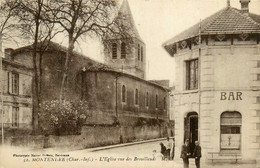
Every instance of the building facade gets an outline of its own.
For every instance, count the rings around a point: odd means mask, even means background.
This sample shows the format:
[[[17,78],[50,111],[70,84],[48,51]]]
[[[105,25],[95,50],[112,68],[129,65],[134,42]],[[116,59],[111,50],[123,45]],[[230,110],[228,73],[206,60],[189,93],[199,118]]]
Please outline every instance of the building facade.
[[[249,13],[249,0],[241,0],[241,10],[237,9],[230,6],[230,2],[227,3],[227,7],[221,10],[197,24],[164,43],[164,47],[170,55],[174,57],[176,62],[176,82],[174,94],[174,107],[175,133],[177,156],[180,154],[180,149],[185,139],[189,139],[191,151],[194,149],[194,142],[199,139],[202,149],[202,156],[205,161],[220,160],[226,161],[237,158],[243,161],[256,161],[260,148],[260,43],[260,16],[255,14]]]
[[[92,118],[89,118],[88,123],[97,124],[113,124],[116,118],[121,126],[137,126],[138,124],[145,125],[146,120],[152,124],[156,125],[157,121],[160,121],[160,123],[166,125],[168,120],[167,115],[169,111],[168,102],[168,91],[169,91],[167,87],[163,87],[157,84],[149,82],[134,76],[124,73],[111,70],[99,70],[95,69],[84,72],[82,76],[82,89],[83,99],[88,100],[89,104],[92,114],[91,113]],[[144,123],[140,123],[143,119]],[[102,117],[99,116],[102,114]]]
[[[31,89],[32,91],[31,85],[33,73],[32,68],[25,66],[24,62],[21,62],[15,58],[10,54],[10,50],[6,50],[6,56],[2,60],[3,69],[2,72],[2,84],[1,84],[3,91],[2,95],[3,107],[3,114],[4,124],[5,130],[11,130],[15,132],[19,127],[22,130],[31,130],[32,128],[31,121],[32,123],[32,94]]]
[[[124,15],[128,19],[127,23],[132,23],[131,28],[135,31],[126,39],[116,39],[111,37],[107,39],[109,46],[105,47],[105,64],[93,60],[74,51],[70,61],[69,70],[64,89],[64,99],[74,102],[82,100],[87,101],[89,109],[86,113],[91,113],[84,125],[91,126],[104,126],[111,127],[119,125],[131,129],[136,127],[149,126],[156,129],[151,137],[155,137],[167,136],[168,129],[169,97],[169,90],[167,85],[163,86],[157,83],[145,80],[145,45],[142,41],[135,27],[128,2],[124,0],[120,10],[119,15]],[[4,126],[15,124],[14,130],[23,129],[22,125],[26,128],[32,129],[32,125],[40,125],[38,118],[38,114],[33,113],[32,104],[33,66],[32,45],[16,49],[6,49],[6,58],[4,58],[4,65],[6,81],[6,96],[11,97],[7,100],[4,100],[6,110]],[[59,100],[60,94],[60,90],[67,48],[51,41],[42,55],[38,54],[36,58],[37,66],[41,74],[40,79],[40,95],[39,97],[40,103],[53,100]],[[146,133],[146,139],[150,133]],[[39,45],[46,45],[43,42]]]

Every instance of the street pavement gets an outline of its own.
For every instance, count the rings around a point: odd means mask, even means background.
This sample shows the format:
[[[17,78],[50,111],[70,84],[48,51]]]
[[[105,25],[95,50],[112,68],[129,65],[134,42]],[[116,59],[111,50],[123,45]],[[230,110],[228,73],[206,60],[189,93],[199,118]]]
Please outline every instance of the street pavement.
[[[56,168],[60,167],[65,168],[90,168],[95,167],[110,168],[122,168],[126,167],[133,168],[182,168],[183,166],[182,162],[178,156],[175,156],[175,161],[168,161],[154,160],[153,153],[154,149],[155,150],[160,153],[160,142],[165,142],[165,140],[161,140],[157,141],[138,144],[130,143],[125,146],[125,144],[117,145],[113,145],[108,147],[104,147],[80,150],[70,151],[62,149],[55,149],[51,148],[45,149],[37,149],[13,148],[14,147],[5,148],[1,147],[0,154],[1,152],[0,164],[0,168],[23,168],[21,167],[30,168]],[[250,164],[223,164],[207,165],[202,163],[201,168],[256,168],[256,165]],[[27,157],[28,161],[26,161],[24,157],[14,157],[14,154],[31,155]],[[195,168],[194,159],[190,159],[190,168]],[[37,156],[30,156],[35,155]]]
[[[164,140],[159,140],[159,141],[137,144],[108,149],[95,151],[91,152],[94,156],[99,156],[103,157],[104,156],[108,156],[116,158],[120,157],[125,158],[130,158],[134,159],[135,157],[138,158],[153,158],[153,149],[160,153],[160,147],[159,143],[162,142],[167,142]],[[179,156],[175,156],[175,160],[173,161],[159,161],[161,160],[142,162],[144,161],[133,161],[129,163],[132,165],[128,165],[126,166],[141,167],[164,167],[169,168],[167,167],[176,168],[182,168],[183,166],[182,161]],[[227,164],[220,163],[212,165],[213,164],[208,164],[202,163],[200,168],[252,168],[256,168],[256,164],[231,164],[225,163]],[[196,168],[195,164],[194,159],[190,159],[190,164],[189,168]],[[84,153],[85,150],[81,150],[81,153]],[[74,151],[75,153],[80,152],[78,151]]]

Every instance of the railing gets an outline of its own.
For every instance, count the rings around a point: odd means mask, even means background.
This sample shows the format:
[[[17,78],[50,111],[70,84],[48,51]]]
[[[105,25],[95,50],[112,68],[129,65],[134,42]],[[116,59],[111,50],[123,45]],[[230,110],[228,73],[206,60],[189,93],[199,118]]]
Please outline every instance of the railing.
[[[210,157],[209,161],[210,159],[213,164],[215,159],[215,161],[218,160],[233,160],[236,162],[234,163],[238,163],[239,162],[237,161],[242,159],[237,157],[240,155],[237,153],[231,153],[233,154],[227,153],[213,152],[211,152],[207,153],[211,155],[211,159]],[[222,157],[226,155],[227,156],[230,158],[219,158],[217,157],[214,158],[215,155],[220,156],[221,153]],[[229,157],[233,157],[231,158]]]

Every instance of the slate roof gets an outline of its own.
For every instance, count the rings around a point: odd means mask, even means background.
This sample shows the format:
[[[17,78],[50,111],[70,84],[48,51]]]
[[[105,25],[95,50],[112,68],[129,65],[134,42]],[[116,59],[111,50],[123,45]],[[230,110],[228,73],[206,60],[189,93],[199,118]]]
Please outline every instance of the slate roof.
[[[122,0],[122,3],[119,10],[114,22],[115,22],[115,25],[118,25],[114,28],[120,33],[118,34],[110,34],[106,35],[105,39],[118,39],[123,37],[124,38],[136,38],[142,42],[144,43],[140,36],[135,24],[131,10],[129,5],[128,0]]]
[[[163,45],[166,49],[167,51],[167,46],[168,46],[183,40],[198,36],[200,31],[201,31],[201,35],[214,34],[229,34],[250,33],[260,33],[260,15],[252,14],[253,13],[245,14],[244,14],[239,10],[235,8],[231,7],[227,7],[223,9],[210,16],[188,29],[177,35],[171,39],[165,42]]]
[[[124,23],[125,21],[128,25],[129,23],[128,27],[129,29],[127,30],[131,36],[131,37],[135,37],[141,40],[141,38],[135,25],[135,24],[132,14],[129,4],[127,0],[123,0],[123,1],[118,14],[119,15],[124,18],[125,18]]]

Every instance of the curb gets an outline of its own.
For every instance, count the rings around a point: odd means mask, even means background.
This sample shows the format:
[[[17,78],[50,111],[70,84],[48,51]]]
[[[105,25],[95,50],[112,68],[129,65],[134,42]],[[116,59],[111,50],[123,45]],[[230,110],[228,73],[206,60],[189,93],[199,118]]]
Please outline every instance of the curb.
[[[117,148],[125,146],[129,146],[139,144],[153,142],[164,140],[166,140],[166,138],[159,138],[157,139],[153,139],[141,141],[133,142],[129,143],[125,143],[114,145],[107,146],[101,147],[91,148],[85,149],[83,150],[87,150],[89,152],[94,152],[104,150],[115,148]]]

